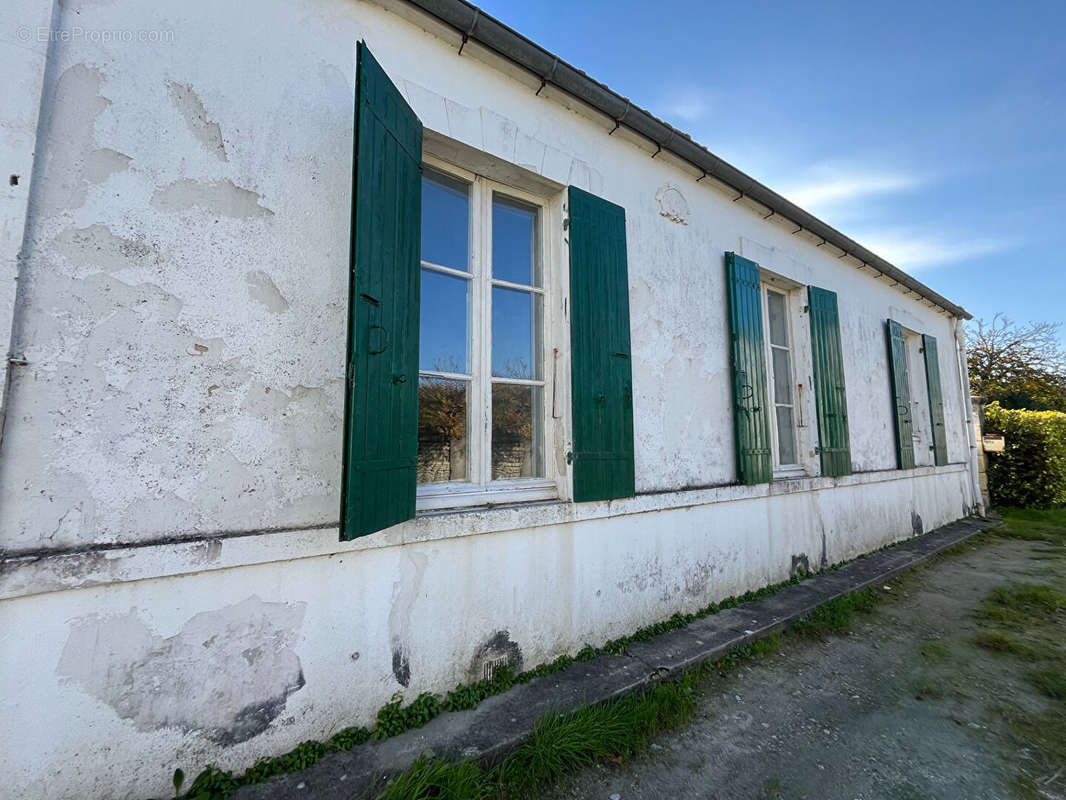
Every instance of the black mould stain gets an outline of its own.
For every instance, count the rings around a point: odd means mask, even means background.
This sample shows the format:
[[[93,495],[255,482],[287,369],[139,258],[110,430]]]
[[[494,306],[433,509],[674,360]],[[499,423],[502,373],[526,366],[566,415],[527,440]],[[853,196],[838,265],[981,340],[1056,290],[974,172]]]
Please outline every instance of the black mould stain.
[[[288,694],[297,691],[306,684],[302,670],[298,674],[296,684],[286,689],[285,693],[265,701],[247,706],[239,711],[234,717],[233,723],[229,728],[212,730],[207,733],[208,737],[222,746],[229,746],[246,741],[264,732],[281,713],[285,707]]]
[[[411,674],[409,659],[405,649],[401,646],[394,649],[392,655],[392,671],[397,682],[405,688],[409,686]]]
[[[913,536],[921,536],[924,532],[924,528],[921,516],[916,511],[912,511],[911,517]]]
[[[507,668],[516,674],[522,670],[523,656],[519,645],[510,638],[509,630],[502,630],[497,632],[481,645],[476,652],[472,660],[468,677],[470,683],[491,678],[500,669]]]
[[[791,557],[790,577],[794,578],[799,577],[806,577],[811,571],[808,556],[802,553]]]

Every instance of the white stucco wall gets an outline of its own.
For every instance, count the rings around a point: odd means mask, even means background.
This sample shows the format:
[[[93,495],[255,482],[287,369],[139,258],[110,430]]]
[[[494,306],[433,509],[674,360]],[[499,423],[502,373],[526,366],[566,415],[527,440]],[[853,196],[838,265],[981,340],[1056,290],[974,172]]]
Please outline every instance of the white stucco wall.
[[[266,0],[255,9],[193,0],[130,5],[72,1],[54,9],[57,30],[135,31],[133,42],[105,36],[53,41],[38,78],[44,90],[33,183],[22,225],[25,233],[11,348],[29,362],[12,370],[0,464],[0,631],[0,676],[5,682],[0,762],[17,797],[121,797],[163,793],[175,765],[193,773],[209,760],[235,768],[369,717],[394,692],[442,691],[469,679],[481,647],[505,630],[528,666],[788,575],[795,558],[830,564],[963,516],[972,506],[961,380],[954,359],[953,320],[723,192],[612,126],[493,66],[379,7],[354,0]],[[578,185],[625,207],[627,213],[638,497],[604,504],[561,503],[424,517],[352,543],[337,542],[343,400],[355,43],[364,38],[429,129],[542,177],[541,185]],[[723,253],[733,249],[788,279],[838,292],[855,476],[735,488]],[[940,340],[949,466],[896,472],[884,326],[886,316]],[[407,664],[408,686],[398,683],[397,661]]]

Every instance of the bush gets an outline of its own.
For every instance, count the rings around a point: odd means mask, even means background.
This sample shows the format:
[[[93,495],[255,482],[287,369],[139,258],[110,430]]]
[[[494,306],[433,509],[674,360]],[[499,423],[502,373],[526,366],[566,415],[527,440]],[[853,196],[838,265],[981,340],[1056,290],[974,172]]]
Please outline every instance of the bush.
[[[1046,508],[1066,503],[1066,413],[1002,409],[998,403],[992,403],[985,409],[985,432],[1004,434],[1006,441],[1005,452],[988,454],[988,471],[989,489],[993,505],[1022,508]]]

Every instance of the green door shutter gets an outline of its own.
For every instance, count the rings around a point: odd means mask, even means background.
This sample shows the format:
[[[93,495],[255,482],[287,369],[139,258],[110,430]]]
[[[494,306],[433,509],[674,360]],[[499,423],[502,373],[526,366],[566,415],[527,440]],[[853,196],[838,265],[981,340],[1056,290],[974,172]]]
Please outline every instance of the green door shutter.
[[[727,251],[725,256],[731,335],[731,360],[734,395],[734,411],[738,480],[746,485],[769,482],[772,476],[770,417],[767,399],[767,381],[758,264]]]
[[[349,309],[348,352],[340,532],[343,541],[371,533],[415,516],[417,441],[421,171],[422,125],[362,41],[357,49],[357,73]]]
[[[902,326],[890,318],[887,322],[890,374],[895,422],[897,461],[899,469],[910,469],[915,467],[910,392],[906,364],[906,352]]]
[[[941,383],[936,338],[924,333],[923,338],[923,347],[934,443],[935,464],[939,466],[947,464],[947,451],[942,388]]]
[[[847,404],[839,325],[837,294],[811,285],[808,289],[814,378],[822,475],[843,476],[851,473],[851,464]]]
[[[569,225],[572,389],[574,500],[580,502],[634,496],[635,492],[631,363],[625,209],[572,186],[569,190]]]

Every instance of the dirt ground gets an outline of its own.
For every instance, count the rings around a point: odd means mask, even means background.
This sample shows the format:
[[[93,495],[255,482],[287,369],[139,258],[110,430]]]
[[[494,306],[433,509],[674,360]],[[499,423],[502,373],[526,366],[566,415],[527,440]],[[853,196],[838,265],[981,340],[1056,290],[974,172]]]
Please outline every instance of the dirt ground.
[[[1066,714],[1066,703],[1038,690],[1031,677],[1035,656],[991,650],[976,644],[975,638],[991,624],[978,610],[993,589],[1020,583],[1044,585],[1066,594],[1066,548],[1062,541],[1042,542],[991,537],[891,582],[876,610],[857,616],[849,634],[809,638],[785,635],[779,653],[709,680],[694,721],[678,732],[657,739],[649,753],[626,764],[591,766],[543,794],[546,799],[600,798],[604,800],[719,799],[903,800],[1066,797],[1066,761],[1058,763],[1066,741],[1057,742]],[[1061,608],[1044,619],[1041,640],[1060,659],[1066,642],[1066,622]],[[1053,738],[1039,747],[1031,743],[1041,736]],[[1037,630],[1022,624],[1019,636]]]

